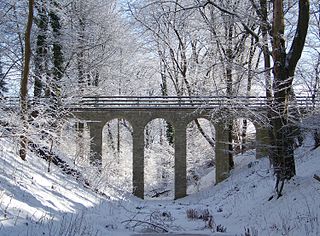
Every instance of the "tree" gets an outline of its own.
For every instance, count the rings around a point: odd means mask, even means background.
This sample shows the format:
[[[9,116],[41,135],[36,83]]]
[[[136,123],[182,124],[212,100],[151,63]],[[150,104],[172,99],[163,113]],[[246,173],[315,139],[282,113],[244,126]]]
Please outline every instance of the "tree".
[[[128,36],[129,30],[122,20],[117,9],[115,0],[110,1],[82,0],[77,1],[73,1],[68,5],[67,12],[66,31],[67,40],[66,41],[66,48],[69,50],[64,54],[66,71],[67,75],[73,80],[74,88],[81,91],[82,94],[102,94],[100,95],[112,94],[116,91],[118,95],[118,88],[114,86],[110,86],[114,77],[116,78],[116,85],[118,85],[118,80],[120,76],[119,65],[126,65],[120,61],[127,52],[132,52],[133,47],[130,48],[131,41]],[[73,94],[69,89],[68,93]]]
[[[305,89],[303,92],[308,94],[308,96],[311,96],[313,100],[313,105],[315,105],[315,100],[319,93],[320,79],[320,49],[319,51],[320,45],[320,7],[319,3],[315,2],[310,2],[310,19],[308,33],[305,46],[307,50],[304,52],[307,57],[301,58],[297,68],[296,74],[299,80],[295,82]]]
[[[207,86],[212,85],[212,81],[206,76],[204,76],[204,64],[208,56],[203,38],[203,31],[199,24],[204,24],[198,20],[202,18],[196,8],[189,11],[181,11],[181,2],[177,0],[167,2],[155,1],[141,1],[140,5],[130,5],[129,8],[131,14],[134,18],[147,32],[148,41],[151,41],[155,47],[151,49],[157,50],[160,66],[159,71],[161,78],[161,96],[167,96],[171,93],[181,96],[206,95],[210,91]],[[198,120],[194,120],[201,133],[212,147],[214,147],[214,139],[204,132]],[[167,137],[170,142],[173,142],[173,131],[171,126],[167,124]],[[182,4],[188,4],[190,1],[186,1]],[[195,22],[199,25],[195,26]]]
[[[2,79],[9,83],[17,78],[21,78],[23,69],[24,38],[24,32],[26,19],[25,14],[27,11],[27,1],[14,1],[4,0],[0,2],[0,11],[4,13],[0,15],[0,49],[2,69],[3,75]],[[17,85],[17,91],[11,91],[11,93],[16,92],[18,93],[19,89]]]
[[[46,0],[40,0],[42,1],[37,1],[35,7],[38,13],[35,19],[35,24],[37,27],[37,33],[35,53],[34,64],[34,97],[38,103],[38,99],[43,95],[43,89],[47,79],[49,71],[48,64],[49,66],[49,60],[48,55],[49,51],[48,38],[48,21],[49,23],[47,8],[48,4]]]
[[[299,8],[298,21],[294,38],[291,47],[287,53],[286,51],[284,33],[285,33],[284,12],[283,0],[275,0],[273,4],[272,44],[272,56],[274,64],[273,70],[274,80],[273,86],[274,96],[273,103],[271,107],[273,116],[271,121],[273,134],[272,137],[273,147],[274,145],[272,159],[275,170],[275,173],[279,181],[292,178],[295,174],[295,165],[293,151],[293,125],[290,120],[289,102],[292,98],[293,90],[292,86],[295,72],[296,66],[301,56],[306,38],[309,20],[309,0],[299,0]],[[282,188],[277,189],[279,197],[281,194]]]
[[[25,41],[24,39],[25,44],[24,59],[23,76],[21,80],[20,87],[20,104],[22,117],[23,127],[25,128],[25,132],[27,131],[28,125],[28,84],[30,67],[31,49],[31,41],[30,43],[31,36],[31,32],[33,21],[34,0],[29,0],[28,17],[25,33]],[[22,160],[25,160],[26,158],[28,142],[28,139],[25,133],[24,132],[21,136],[20,143],[20,149],[19,154]]]
[[[204,6],[199,8],[200,12],[208,27],[214,45],[212,50],[216,51],[218,55],[218,62],[223,76],[222,87],[220,84],[220,91],[217,93],[231,98],[240,94],[250,96],[253,76],[252,69],[254,55],[256,51],[256,47],[254,38],[250,33],[256,30],[258,24],[252,19],[256,13],[249,7],[250,5],[248,1],[221,1],[217,2],[209,1]],[[233,143],[234,137],[233,132],[234,128],[233,124],[234,120],[229,120],[227,125],[228,130],[229,154],[229,159],[230,169],[234,168],[233,155]],[[245,130],[247,126],[247,121],[245,119],[244,121],[243,137],[247,136]],[[247,70],[247,85],[243,87],[244,81],[244,75]],[[240,17],[240,15],[247,15],[249,10],[251,17]],[[206,13],[205,9],[209,9],[209,13]],[[244,9],[246,9],[246,13],[244,14]]]
[[[244,29],[252,35],[256,39],[257,43],[262,42],[262,51],[264,56],[265,78],[267,102],[269,106],[268,116],[272,127],[270,131],[271,142],[274,148],[270,154],[270,158],[273,163],[278,183],[295,175],[295,166],[293,154],[294,136],[294,127],[293,122],[290,118],[289,105],[290,100],[294,100],[293,81],[296,67],[302,53],[306,38],[309,20],[309,0],[299,0],[299,9],[298,20],[295,33],[291,47],[286,53],[285,40],[284,6],[282,0],[277,0],[273,1],[272,29],[268,21],[268,10],[267,1],[260,0],[260,8],[255,1],[251,0],[252,5],[256,11],[260,21],[260,27],[262,35],[262,39],[241,20]],[[267,38],[269,33],[272,38],[272,44],[273,74],[273,84],[269,81],[270,75],[269,71],[270,65],[270,55]],[[217,5],[215,2],[208,0],[207,3],[212,5],[224,12],[240,18],[239,14],[231,9]],[[281,186],[278,193],[281,194]]]
[[[51,25],[51,26],[53,33],[53,43],[52,47],[53,53],[53,61],[52,80],[50,88],[50,95],[52,102],[53,113],[55,113],[55,111],[61,103],[60,99],[61,95],[61,80],[63,76],[64,72],[64,68],[63,66],[64,62],[63,51],[61,36],[62,34],[61,29],[62,27],[60,22],[60,18],[57,13],[55,8],[59,8],[60,7],[58,2],[56,1],[52,1],[53,3],[53,9],[50,10],[49,14]]]

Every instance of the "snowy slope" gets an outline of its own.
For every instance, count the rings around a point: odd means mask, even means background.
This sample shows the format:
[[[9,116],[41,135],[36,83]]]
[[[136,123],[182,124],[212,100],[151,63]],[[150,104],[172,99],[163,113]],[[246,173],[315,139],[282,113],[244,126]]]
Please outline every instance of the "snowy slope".
[[[122,195],[118,196],[106,190],[106,196],[101,196],[86,188],[72,178],[61,173],[59,169],[52,167],[51,172],[47,173],[47,163],[34,156],[30,155],[27,162],[22,161],[17,157],[14,143],[7,140],[0,140],[0,235],[10,236],[15,235],[103,235],[114,236],[131,235],[138,232],[152,232],[166,230],[170,232],[211,233],[218,230],[227,232],[216,235],[244,235],[245,229],[249,229],[252,235],[320,235],[320,183],[313,178],[314,173],[320,175],[320,149],[312,150],[309,144],[296,150],[297,170],[297,176],[285,185],[283,198],[267,200],[273,193],[274,179],[267,159],[253,160],[254,153],[250,152],[235,158],[236,168],[232,172],[230,178],[216,186],[211,186],[200,192],[179,200],[155,201],[144,201],[131,196]],[[210,173],[203,177],[201,184],[208,187],[213,175]],[[202,214],[207,213],[205,219],[190,219],[190,212]]]

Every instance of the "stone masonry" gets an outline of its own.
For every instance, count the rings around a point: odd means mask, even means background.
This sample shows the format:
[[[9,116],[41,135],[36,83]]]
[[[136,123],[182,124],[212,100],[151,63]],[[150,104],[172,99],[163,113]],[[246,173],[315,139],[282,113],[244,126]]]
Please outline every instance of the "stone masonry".
[[[163,109],[151,108],[98,108],[92,109],[76,109],[72,112],[75,116],[87,123],[90,131],[90,136],[93,141],[90,148],[94,155],[90,161],[93,163],[101,163],[102,149],[102,133],[104,125],[111,120],[120,118],[128,121],[131,125],[133,129],[133,194],[140,198],[144,199],[144,129],[148,122],[157,118],[162,118],[173,125],[175,132],[175,163],[174,167],[175,179],[175,199],[181,198],[186,196],[187,189],[186,156],[186,129],[188,124],[192,121],[198,118],[204,118],[210,121],[214,124],[216,135],[215,140],[216,144],[215,149],[216,171],[216,184],[228,178],[229,174],[228,147],[228,138],[225,125],[227,123],[218,115],[213,115],[212,110],[206,109],[197,110],[188,108],[184,109],[162,108]],[[267,154],[268,135],[267,129],[261,124],[254,122],[256,129],[256,153],[257,159]],[[244,117],[242,116],[238,118],[248,118],[253,121],[254,117]]]

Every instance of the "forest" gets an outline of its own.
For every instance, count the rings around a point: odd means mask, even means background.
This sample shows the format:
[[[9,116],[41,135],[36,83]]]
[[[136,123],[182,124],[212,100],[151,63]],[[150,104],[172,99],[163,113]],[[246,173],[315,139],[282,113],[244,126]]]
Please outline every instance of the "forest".
[[[316,235],[320,232],[319,213],[312,212],[319,207],[319,195],[320,168],[314,168],[319,164],[320,126],[318,122],[320,73],[320,3],[316,0],[119,0],[0,0],[0,158],[2,165],[0,172],[0,229],[7,235],[129,235],[133,232],[164,233],[188,230],[192,233],[227,233],[249,236],[260,235]],[[133,162],[134,128],[123,116],[112,120],[103,125],[100,164],[92,161],[97,155],[92,148],[93,132],[88,121],[79,119],[71,110],[75,105],[79,107],[85,98],[131,99],[140,98],[155,100],[165,98],[189,99],[196,98],[223,98],[230,102],[219,119],[223,121],[229,166],[227,179],[221,183],[216,178],[216,161],[217,132],[215,122],[218,113],[212,112],[212,120],[201,118],[192,120],[186,127],[186,161],[187,201],[175,203],[175,146],[179,141],[173,125],[165,119],[159,118],[150,121],[144,128],[144,200],[134,197]],[[58,186],[71,185],[86,195],[85,208],[96,207],[97,211],[88,212],[67,206],[74,196],[69,193],[64,207],[55,209],[61,219],[56,222],[54,213],[33,213],[15,203],[15,195],[24,195],[25,190],[34,188],[23,182],[30,180],[35,186],[36,174],[41,182],[56,180]],[[294,212],[279,213],[274,224],[268,218],[264,224],[253,222],[256,212],[244,220],[245,226],[239,223],[235,215],[230,223],[215,217],[215,213],[226,214],[221,219],[230,218],[222,209],[232,210],[230,204],[236,205],[236,192],[242,205],[237,212],[245,215],[245,204],[251,209],[262,202],[245,201],[255,195],[269,204],[273,202],[272,210],[288,204],[287,198],[301,199],[298,190],[292,186],[305,185],[307,193],[318,196],[313,201],[304,195]],[[101,223],[108,226],[90,228],[90,217],[84,214],[102,215],[101,205],[108,209],[110,216],[117,215],[118,222]],[[177,226],[173,211],[181,204],[187,220],[200,221],[204,228],[187,228],[188,223]],[[243,110],[235,109],[232,102],[250,98],[264,103],[263,117],[247,104]],[[262,157],[256,158],[258,151],[258,122],[262,121],[267,141]],[[34,197],[40,206],[63,205],[63,200],[52,203],[44,203],[32,195],[19,199],[28,206]],[[12,227],[26,221],[32,226],[25,232],[24,226]],[[308,217],[303,219],[300,207],[308,211]],[[56,194],[55,184],[50,184],[49,192]],[[290,214],[296,215],[295,220],[285,222]],[[78,214],[64,215],[68,208]],[[200,197],[206,203],[196,205]],[[25,187],[18,191],[15,186]],[[41,191],[36,187],[34,193]],[[124,207],[128,214],[123,214]]]

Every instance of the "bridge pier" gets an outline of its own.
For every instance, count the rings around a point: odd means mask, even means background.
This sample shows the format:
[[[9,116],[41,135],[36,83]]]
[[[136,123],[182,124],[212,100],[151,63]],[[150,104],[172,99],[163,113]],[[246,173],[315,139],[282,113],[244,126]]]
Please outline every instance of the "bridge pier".
[[[133,194],[138,197],[144,199],[144,126],[135,124],[136,125],[132,124],[133,128],[133,181]]]
[[[217,184],[229,177],[229,169],[230,171],[228,144],[229,141],[228,136],[228,131],[225,123],[220,122],[216,124],[215,125],[216,140],[215,147],[215,152],[216,172],[216,184]]]
[[[187,153],[186,152],[186,140],[187,142],[186,133],[186,125],[182,124],[177,124],[174,126],[175,130],[175,163],[174,167],[175,177],[175,199],[178,199],[186,196],[187,194],[187,175],[186,171],[187,167],[186,160]]]
[[[102,163],[102,133],[104,125],[105,124],[99,121],[95,121],[93,122],[89,122],[88,125],[90,133],[90,140],[91,138],[90,147],[90,163],[94,165],[101,165]]]

